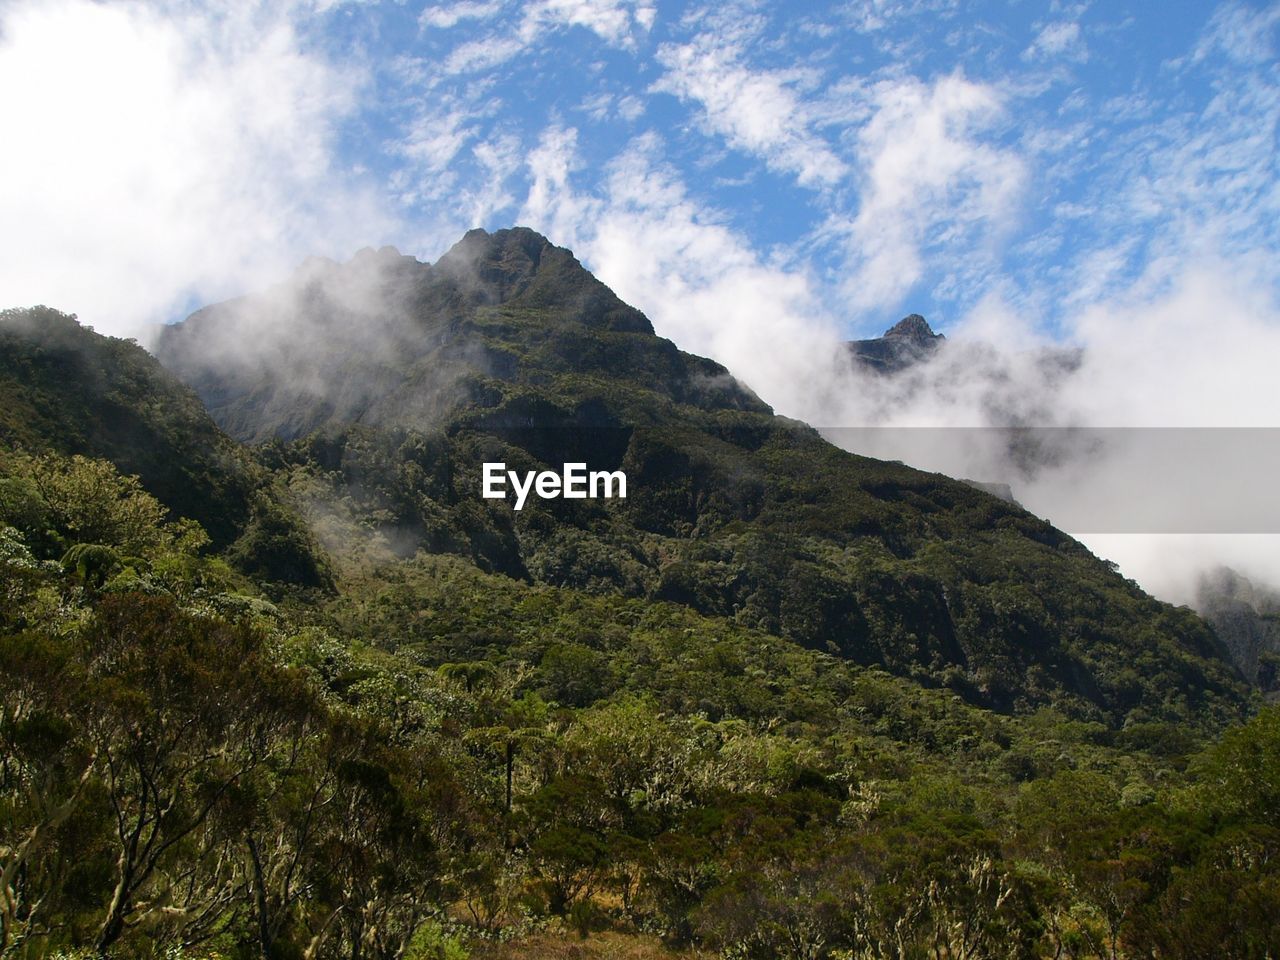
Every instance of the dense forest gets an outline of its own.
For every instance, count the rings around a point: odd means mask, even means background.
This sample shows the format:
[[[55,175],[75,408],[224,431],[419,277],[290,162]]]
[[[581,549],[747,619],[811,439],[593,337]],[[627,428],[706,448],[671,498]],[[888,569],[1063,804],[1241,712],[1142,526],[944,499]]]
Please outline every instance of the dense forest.
[[[428,357],[378,361],[383,390],[336,398],[266,391],[256,370],[193,372],[168,356],[199,397],[132,343],[100,337],[55,310],[6,311],[0,330],[0,956],[398,959],[572,956],[775,958],[1270,958],[1280,953],[1280,709],[1261,706],[1200,618],[1154,600],[1044,521],[957,482],[836,451],[804,426],[782,420],[714,365],[680,353],[559,254],[508,234],[496,260],[469,234],[470,255],[442,278],[390,261],[416,316],[434,317]],[[480,505],[472,492],[482,454],[538,465],[567,442],[626,467],[638,494],[615,504]],[[457,389],[422,422],[422,378],[443,364]],[[333,319],[312,287],[307,309]]]
[[[1047,707],[1025,716],[1001,715],[884,673],[669,604],[586,596],[485,574],[454,558],[430,557],[351,579],[339,596],[265,590],[201,547],[207,539],[195,523],[166,521],[160,504],[103,460],[8,456],[4,464],[0,552],[5,596],[0,645],[0,854],[4,953],[21,957],[78,949],[131,957],[180,949],[190,956],[451,957],[544,929],[643,931],[730,957],[1269,957],[1280,938],[1280,711],[1271,708],[1211,739],[1172,723],[1108,725],[1071,720]],[[409,631],[423,639],[388,650],[385,638]]]

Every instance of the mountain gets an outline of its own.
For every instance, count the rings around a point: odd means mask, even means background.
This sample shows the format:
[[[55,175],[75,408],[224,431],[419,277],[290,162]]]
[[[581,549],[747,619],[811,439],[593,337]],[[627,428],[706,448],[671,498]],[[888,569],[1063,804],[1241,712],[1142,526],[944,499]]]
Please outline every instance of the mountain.
[[[378,428],[429,429],[466,407],[492,408],[497,383],[537,383],[574,374],[575,365],[596,371],[607,369],[637,385],[648,385],[675,402],[692,401],[763,410],[765,406],[734,382],[718,364],[680,354],[669,342],[657,340],[647,319],[583,269],[569,253],[529,230],[510,230],[493,236],[473,230],[434,265],[421,263],[390,248],[362,251],[348,264],[310,259],[288,282],[260,296],[242,298],[200,310],[182,323],[165,329],[155,349],[161,361],[196,389],[220,424],[239,440],[293,439],[323,428],[357,423]]]
[[[1062,533],[1018,507],[952,479],[839,451],[806,426],[775,415],[718,363],[681,352],[563,250],[527,228],[472,232],[433,265],[385,249],[361,252],[349,264],[310,260],[287,282],[264,293],[212,306],[165,330],[156,347],[159,360],[196,390],[220,425],[238,439],[260,443],[259,457],[303,499],[326,546],[352,562],[444,552],[526,582],[675,603],[955,691],[975,703],[1013,711],[1049,705],[1109,723],[1235,714],[1245,693],[1212,633],[1194,614],[1154,601]],[[509,503],[479,498],[483,461],[519,470],[557,470],[569,460],[627,473],[629,496],[619,501],[535,500],[517,514]],[[920,318],[909,318],[885,336],[899,356],[939,340]]]
[[[306,530],[270,487],[269,476],[242,447],[217,427],[197,396],[133,341],[100,336],[71,316],[46,307],[0,311],[0,447],[32,454],[80,455],[109,461],[125,474],[138,476],[143,487],[167,507],[172,517],[198,520],[218,549],[229,549],[247,570],[273,580],[316,586],[327,583],[323,560],[314,553]]]
[[[945,342],[945,336],[935,333],[924,318],[917,314],[911,314],[892,326],[879,338],[849,341],[846,346],[855,363],[861,368],[881,374],[892,375],[931,357]]]
[[[600,956],[842,957],[1253,956],[1273,946],[1280,905],[1280,709],[1258,706],[1199,617],[1154,601],[1066,536],[1009,503],[958,481],[846,453],[769,409],[719,365],[679,352],[561,250],[529,231],[473,232],[437,265],[371,250],[345,264],[313,260],[279,288],[204,310],[163,335],[157,350],[199,389],[200,398],[133,343],[105,337],[46,307],[0,313],[0,954],[22,956],[312,957],[316,960]],[[499,500],[480,497],[481,462],[557,470],[571,457],[627,473],[627,498]],[[1260,591],[1229,588],[1257,611]],[[222,532],[208,545],[188,519]]]
[[[1252,581],[1229,567],[1219,567],[1202,575],[1198,585],[1195,607],[1213,627],[1226,646],[1233,661],[1246,678],[1274,696],[1280,686],[1280,591]]]
[[[179,515],[199,519],[219,547],[230,544],[247,518],[255,480],[252,459],[216,426],[197,397],[134,342],[97,336],[67,315],[41,306],[30,310],[8,310],[0,314],[0,441],[36,452],[51,451],[105,458],[127,473],[139,475],[147,489]]]

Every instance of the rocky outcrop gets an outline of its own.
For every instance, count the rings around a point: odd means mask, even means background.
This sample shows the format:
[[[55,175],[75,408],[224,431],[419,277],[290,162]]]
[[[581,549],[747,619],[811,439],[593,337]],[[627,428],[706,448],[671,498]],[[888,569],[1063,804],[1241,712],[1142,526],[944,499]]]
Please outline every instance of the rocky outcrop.
[[[1253,582],[1231,568],[1219,567],[1201,576],[1195,606],[1201,614],[1213,627],[1228,650],[1233,661],[1245,678],[1273,695],[1280,693],[1280,592]]]

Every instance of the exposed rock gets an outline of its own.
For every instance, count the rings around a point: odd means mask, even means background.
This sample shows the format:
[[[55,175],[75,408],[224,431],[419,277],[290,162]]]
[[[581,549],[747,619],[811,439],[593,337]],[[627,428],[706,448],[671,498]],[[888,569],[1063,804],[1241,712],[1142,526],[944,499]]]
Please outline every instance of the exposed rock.
[[[894,374],[930,357],[946,339],[943,335],[934,333],[925,319],[917,314],[911,314],[887,330],[881,337],[847,342],[847,348],[857,364],[866,369],[882,374]]]
[[[1231,568],[1219,567],[1201,576],[1195,606],[1216,631],[1243,676],[1266,691],[1280,691],[1280,591],[1253,582]]]

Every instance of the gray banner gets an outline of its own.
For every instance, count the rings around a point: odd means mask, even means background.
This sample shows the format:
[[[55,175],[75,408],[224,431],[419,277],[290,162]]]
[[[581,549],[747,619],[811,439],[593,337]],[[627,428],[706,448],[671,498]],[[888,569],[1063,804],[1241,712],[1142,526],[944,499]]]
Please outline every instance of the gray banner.
[[[848,451],[989,484],[1008,484],[1016,501],[1060,528],[1075,533],[1280,533],[1280,428],[977,428],[819,427],[823,436]]]

